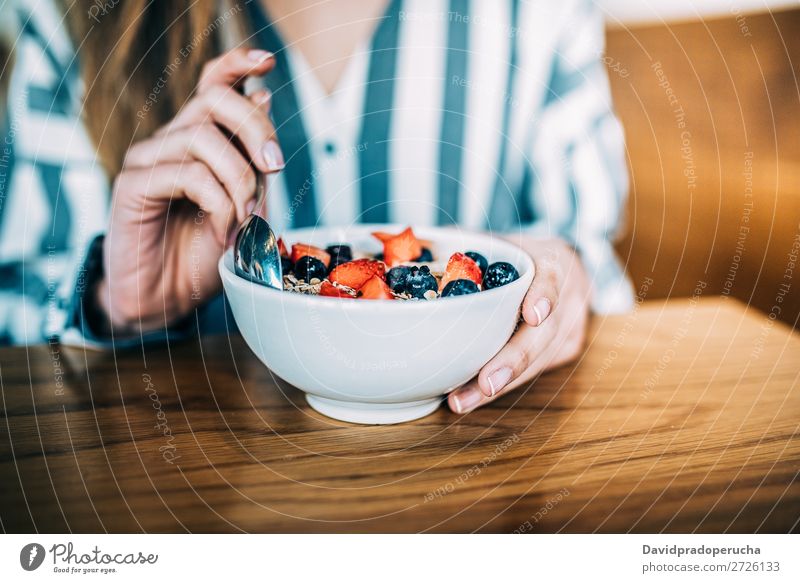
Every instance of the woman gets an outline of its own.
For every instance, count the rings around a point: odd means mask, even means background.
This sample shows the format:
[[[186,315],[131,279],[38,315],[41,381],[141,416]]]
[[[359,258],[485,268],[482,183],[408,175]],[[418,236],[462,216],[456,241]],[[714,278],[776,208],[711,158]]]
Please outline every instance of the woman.
[[[522,308],[524,323],[473,382],[449,395],[450,408],[463,414],[529,381],[541,372],[575,358],[582,348],[589,306],[600,312],[625,310],[631,303],[630,287],[614,257],[610,241],[618,225],[626,187],[622,134],[611,110],[602,54],[602,19],[589,1],[548,2],[441,0],[271,0],[177,3],[130,0],[123,2],[39,2],[33,12],[20,1],[14,7],[19,32],[9,89],[2,220],[3,332],[10,342],[34,342],[49,338],[111,347],[208,330],[221,321],[217,260],[232,229],[254,206],[255,172],[272,173],[267,212],[275,230],[318,224],[391,221],[403,224],[452,224],[506,233],[535,258],[539,270]]]

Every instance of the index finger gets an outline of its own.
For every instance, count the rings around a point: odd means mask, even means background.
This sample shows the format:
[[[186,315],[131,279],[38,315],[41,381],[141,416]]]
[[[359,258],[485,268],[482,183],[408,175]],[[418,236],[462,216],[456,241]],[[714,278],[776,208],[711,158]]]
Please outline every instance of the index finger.
[[[227,87],[236,87],[242,84],[247,77],[252,76],[260,77],[269,72],[275,65],[274,55],[270,52],[258,49],[248,49],[243,47],[229,51],[218,57],[206,63],[203,67],[198,84],[197,91],[201,93],[216,85],[223,85]]]

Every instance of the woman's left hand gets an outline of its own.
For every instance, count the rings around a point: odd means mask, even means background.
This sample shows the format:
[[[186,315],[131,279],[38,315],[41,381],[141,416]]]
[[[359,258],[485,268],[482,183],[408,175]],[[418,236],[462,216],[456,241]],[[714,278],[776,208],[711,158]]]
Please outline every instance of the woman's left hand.
[[[523,321],[512,337],[496,356],[485,365],[476,378],[449,395],[448,404],[454,412],[463,414],[492,401],[519,387],[529,383],[542,372],[569,362],[579,355],[584,345],[589,310],[590,284],[579,257],[573,249],[560,239],[537,239],[521,237],[514,241],[532,257],[536,267],[535,276],[523,302],[522,311]]]

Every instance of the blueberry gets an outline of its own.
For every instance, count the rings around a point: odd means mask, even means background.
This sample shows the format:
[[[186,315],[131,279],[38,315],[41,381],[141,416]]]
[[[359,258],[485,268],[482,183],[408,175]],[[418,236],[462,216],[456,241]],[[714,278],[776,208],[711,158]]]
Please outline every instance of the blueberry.
[[[324,263],[315,257],[307,256],[302,256],[297,262],[294,267],[295,276],[299,279],[309,283],[314,278],[321,280],[325,278],[327,274],[327,269]]]
[[[345,263],[349,262],[348,261],[343,259],[344,258],[332,258],[329,265],[328,269],[328,273],[331,273],[335,267],[336,268],[339,265]]]
[[[328,267],[329,272],[331,271],[340,264],[348,262],[353,260],[352,251],[350,245],[340,244],[335,245],[331,245],[326,248],[326,251],[331,257],[330,263]]]
[[[437,290],[438,286],[436,278],[431,274],[428,266],[416,267],[411,267],[406,279],[406,292],[416,298],[423,299],[426,291],[433,290]]]
[[[465,279],[456,279],[458,280],[453,280],[447,283],[442,293],[442,297],[465,295],[476,293],[480,291],[477,285],[473,281]]]
[[[281,256],[281,260],[282,274],[286,275],[292,272],[293,268],[293,263],[289,258]]]
[[[484,256],[477,252],[472,251],[468,251],[464,254],[474,260],[478,265],[480,269],[482,276],[485,276],[488,265],[488,261]]]
[[[519,274],[515,268],[510,263],[504,262],[497,262],[490,265],[487,269],[483,281],[483,285],[484,289],[492,289],[506,285],[514,281],[519,278]]]
[[[433,256],[431,251],[429,248],[423,247],[421,255],[414,260],[417,262],[433,262]]]
[[[384,254],[382,253],[376,253],[373,258],[376,260],[381,261],[385,260],[384,259]]]
[[[334,245],[330,245],[326,248],[326,252],[332,255],[344,255],[351,259],[352,259],[352,250],[350,246],[346,244],[336,244]]]
[[[402,293],[406,291],[406,285],[408,276],[411,270],[408,266],[399,266],[391,269],[386,273],[386,281],[390,288],[396,293]]]
[[[343,256],[340,255],[336,256],[332,256],[328,268],[328,274],[336,267],[341,264],[346,263],[353,259],[348,259]]]

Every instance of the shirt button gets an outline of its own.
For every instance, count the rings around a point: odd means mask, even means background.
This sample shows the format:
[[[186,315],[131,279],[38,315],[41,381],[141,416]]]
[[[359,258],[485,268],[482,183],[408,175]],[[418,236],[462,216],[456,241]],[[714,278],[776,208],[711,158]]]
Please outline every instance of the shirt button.
[[[333,155],[336,151],[336,145],[332,142],[329,141],[325,143],[324,148],[325,153],[329,155]]]

